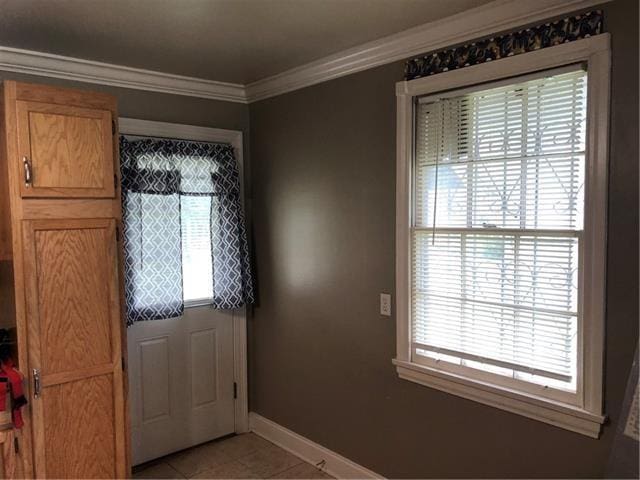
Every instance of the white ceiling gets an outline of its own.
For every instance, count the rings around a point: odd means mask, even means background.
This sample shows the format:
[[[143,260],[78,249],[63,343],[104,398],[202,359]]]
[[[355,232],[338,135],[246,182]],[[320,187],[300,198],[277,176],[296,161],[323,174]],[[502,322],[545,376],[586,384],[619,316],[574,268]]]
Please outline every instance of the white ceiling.
[[[0,45],[220,81],[247,84],[354,46],[422,24],[443,18],[486,3],[491,0],[0,0]]]

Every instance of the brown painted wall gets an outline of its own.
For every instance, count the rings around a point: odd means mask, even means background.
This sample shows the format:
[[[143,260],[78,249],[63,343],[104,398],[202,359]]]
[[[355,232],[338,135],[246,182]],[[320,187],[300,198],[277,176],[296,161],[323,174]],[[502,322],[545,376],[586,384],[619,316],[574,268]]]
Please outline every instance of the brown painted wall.
[[[606,410],[612,420],[599,441],[399,379],[390,361],[395,356],[395,321],[378,314],[378,293],[394,291],[395,137],[395,82],[402,78],[403,64],[396,63],[328,82],[250,105],[255,254],[257,258],[259,303],[250,322],[250,409],[388,477],[596,477],[603,476],[638,333],[638,1],[619,0],[605,6],[606,29],[612,33],[613,55],[607,317]]]

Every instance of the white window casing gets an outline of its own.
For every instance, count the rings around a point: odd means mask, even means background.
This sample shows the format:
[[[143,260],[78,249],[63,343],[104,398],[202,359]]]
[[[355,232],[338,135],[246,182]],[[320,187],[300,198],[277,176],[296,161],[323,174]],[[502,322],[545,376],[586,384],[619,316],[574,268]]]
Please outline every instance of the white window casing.
[[[396,293],[397,355],[393,362],[401,378],[597,438],[605,418],[602,412],[609,100],[609,33],[590,38],[397,84]],[[496,142],[502,141],[500,153],[494,156]]]

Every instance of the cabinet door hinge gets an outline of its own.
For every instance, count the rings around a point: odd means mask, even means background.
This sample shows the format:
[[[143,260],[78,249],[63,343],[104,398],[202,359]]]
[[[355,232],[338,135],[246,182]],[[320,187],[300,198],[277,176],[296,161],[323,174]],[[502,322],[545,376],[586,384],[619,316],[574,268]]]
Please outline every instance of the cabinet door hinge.
[[[112,127],[112,135],[115,135],[116,133],[116,124],[114,120],[113,119],[111,123]]]
[[[14,446],[15,452],[16,454],[20,453],[19,448],[19,440],[18,438],[14,438]]]
[[[115,231],[116,235],[116,239],[118,243],[120,240],[120,227],[118,226],[117,225]]]
[[[124,373],[126,369],[125,366],[125,361],[124,357],[121,357],[122,366],[122,370]]]
[[[235,381],[233,384],[233,398],[236,399],[237,399],[237,384]]]
[[[117,174],[114,174],[114,188],[117,192],[118,186],[118,178]]]

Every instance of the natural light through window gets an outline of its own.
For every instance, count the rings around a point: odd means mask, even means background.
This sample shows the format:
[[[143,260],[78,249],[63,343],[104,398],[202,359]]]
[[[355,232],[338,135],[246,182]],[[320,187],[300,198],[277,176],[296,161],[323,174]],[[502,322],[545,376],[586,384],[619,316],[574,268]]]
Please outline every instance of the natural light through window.
[[[583,230],[587,79],[585,70],[578,68],[520,82],[516,80],[498,86],[416,99],[413,225],[412,229],[411,314],[412,362],[469,367],[490,375],[575,393],[576,389],[578,309],[580,252]]]
[[[185,302],[202,303],[210,302],[213,298],[211,236],[210,214],[211,206],[211,196],[180,195],[181,206],[182,246],[183,294]]]

